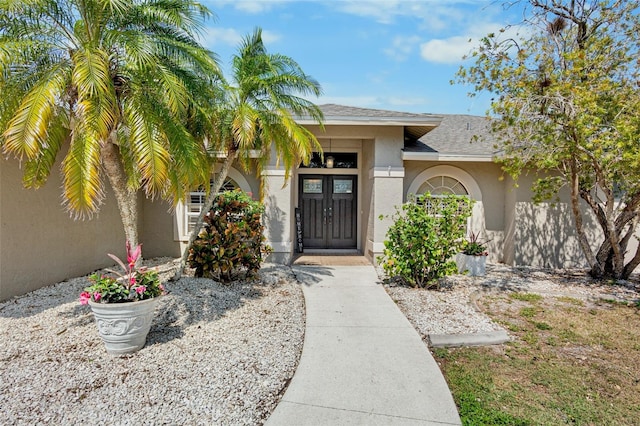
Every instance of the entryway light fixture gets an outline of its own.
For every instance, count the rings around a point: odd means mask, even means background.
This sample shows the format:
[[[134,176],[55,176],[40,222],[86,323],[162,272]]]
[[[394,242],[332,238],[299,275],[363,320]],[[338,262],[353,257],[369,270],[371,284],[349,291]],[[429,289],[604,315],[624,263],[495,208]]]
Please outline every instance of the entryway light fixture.
[[[326,157],[326,167],[329,168],[333,168],[334,166],[334,157],[330,155]]]
[[[334,167],[334,158],[332,155],[328,155],[326,158],[326,168],[328,168],[330,169]],[[331,153],[331,142],[332,142],[330,138],[329,143],[329,153]]]

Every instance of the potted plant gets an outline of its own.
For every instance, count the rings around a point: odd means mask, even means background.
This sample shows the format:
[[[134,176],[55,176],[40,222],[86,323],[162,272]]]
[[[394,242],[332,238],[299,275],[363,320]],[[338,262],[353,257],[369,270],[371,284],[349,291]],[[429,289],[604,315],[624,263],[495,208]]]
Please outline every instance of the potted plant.
[[[93,284],[85,289],[80,295],[80,303],[84,305],[88,304],[92,309],[99,333],[105,345],[107,352],[113,355],[119,355],[134,352],[142,348],[145,344],[154,314],[154,310],[161,295],[165,294],[165,290],[159,279],[157,272],[143,268],[137,268],[136,264],[141,254],[141,244],[133,249],[128,241],[126,245],[127,255],[127,264],[113,254],[107,254],[123,269],[122,273],[110,270],[115,276],[95,273],[88,278]]]
[[[479,233],[475,233],[471,232],[469,237],[463,242],[462,248],[462,252],[457,255],[456,262],[458,268],[458,272],[461,273],[468,271],[470,276],[481,276],[485,275],[486,269],[486,261],[488,254],[486,245],[489,241],[481,242],[479,238]]]

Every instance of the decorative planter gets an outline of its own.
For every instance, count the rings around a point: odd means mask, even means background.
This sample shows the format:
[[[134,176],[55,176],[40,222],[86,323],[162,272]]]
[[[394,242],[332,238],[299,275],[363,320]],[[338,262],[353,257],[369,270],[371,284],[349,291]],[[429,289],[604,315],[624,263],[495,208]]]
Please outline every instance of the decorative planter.
[[[93,312],[98,328],[99,334],[102,339],[109,354],[116,355],[131,353],[139,350],[145,345],[147,336],[154,316],[154,311],[160,297],[133,302],[102,304],[88,301]]]
[[[468,271],[470,276],[484,276],[486,272],[486,262],[487,256],[483,255],[473,256],[475,255],[467,255],[459,252],[456,256],[456,263],[458,268],[458,272],[461,273]]]

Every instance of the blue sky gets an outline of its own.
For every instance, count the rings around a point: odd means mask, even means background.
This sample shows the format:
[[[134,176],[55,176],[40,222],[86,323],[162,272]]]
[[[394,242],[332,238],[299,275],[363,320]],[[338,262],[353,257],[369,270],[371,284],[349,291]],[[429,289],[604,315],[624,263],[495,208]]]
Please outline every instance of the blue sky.
[[[517,20],[521,16],[514,10],[505,10],[500,2],[476,0],[313,0],[301,1],[279,0],[239,0],[233,1],[201,0],[216,14],[216,19],[208,21],[203,43],[219,55],[222,65],[227,66],[242,38],[258,27],[262,27],[264,40],[269,52],[285,54],[298,62],[305,72],[320,82],[324,95],[312,101],[318,104],[331,103],[360,107],[422,113],[465,114],[484,115],[489,105],[490,95],[486,94],[473,98],[467,96],[469,88],[459,84],[450,84],[463,61],[462,56],[470,51],[479,38]]]

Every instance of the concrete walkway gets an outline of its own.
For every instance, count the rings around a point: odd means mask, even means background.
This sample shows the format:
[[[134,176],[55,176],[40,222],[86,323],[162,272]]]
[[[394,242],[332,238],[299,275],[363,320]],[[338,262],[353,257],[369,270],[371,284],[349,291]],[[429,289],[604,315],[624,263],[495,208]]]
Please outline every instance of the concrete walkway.
[[[372,266],[294,266],[294,271],[302,284],[306,303],[306,332],[303,350],[298,368],[282,400],[267,422],[267,426],[288,425],[459,425],[460,421],[452,396],[438,367],[421,338],[383,289]]]

